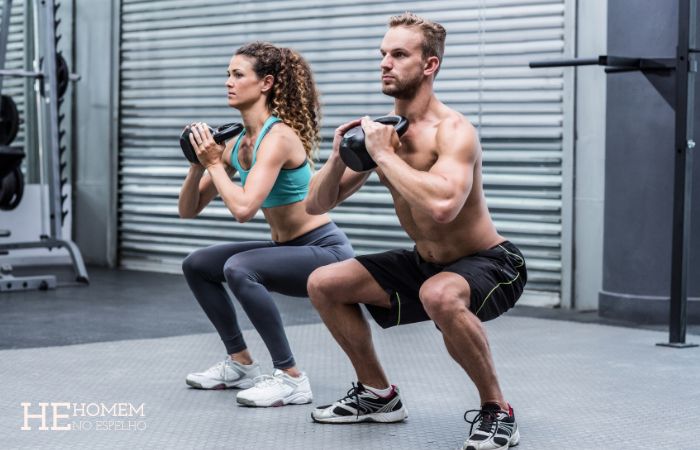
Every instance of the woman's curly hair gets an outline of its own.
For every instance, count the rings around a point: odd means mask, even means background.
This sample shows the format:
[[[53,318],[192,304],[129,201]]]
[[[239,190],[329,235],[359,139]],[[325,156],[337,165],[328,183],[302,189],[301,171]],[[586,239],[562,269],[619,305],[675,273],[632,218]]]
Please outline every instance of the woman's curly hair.
[[[314,167],[313,156],[319,145],[320,139],[320,106],[319,97],[310,67],[306,60],[298,53],[290,48],[278,47],[270,43],[257,41],[242,46],[236,51],[236,55],[244,55],[254,60],[253,69],[259,78],[269,75],[274,76],[274,83],[270,94],[267,99],[267,107],[271,112],[294,130],[301,140],[312,168]]]

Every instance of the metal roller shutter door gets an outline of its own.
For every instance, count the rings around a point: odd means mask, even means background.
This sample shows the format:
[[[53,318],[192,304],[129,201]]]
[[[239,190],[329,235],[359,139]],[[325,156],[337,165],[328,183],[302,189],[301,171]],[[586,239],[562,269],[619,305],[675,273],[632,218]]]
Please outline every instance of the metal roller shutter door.
[[[181,258],[195,248],[218,242],[270,238],[261,214],[247,224],[235,223],[221,201],[216,199],[196,220],[182,220],[177,217],[177,195],[187,167],[175,140],[184,124],[196,118],[216,125],[238,118],[236,111],[227,107],[223,86],[226,66],[233,51],[245,41],[266,40],[297,49],[310,61],[323,98],[322,162],[328,155],[333,129],[342,122],[365,114],[382,115],[391,108],[392,100],[380,93],[378,80],[379,46],[389,16],[410,10],[443,23],[448,31],[445,60],[435,86],[440,99],[469,117],[479,127],[484,149],[484,180],[488,203],[499,231],[522,248],[528,260],[530,273],[529,288],[558,294],[561,289],[562,182],[562,155],[564,79],[560,69],[532,71],[527,66],[528,61],[561,56],[564,52],[565,0],[411,1],[405,2],[309,0],[243,2],[172,0],[122,0],[119,202],[120,259],[123,267],[178,271]],[[358,254],[411,245],[394,214],[389,193],[373,176],[364,188],[331,213],[334,220],[348,233]]]

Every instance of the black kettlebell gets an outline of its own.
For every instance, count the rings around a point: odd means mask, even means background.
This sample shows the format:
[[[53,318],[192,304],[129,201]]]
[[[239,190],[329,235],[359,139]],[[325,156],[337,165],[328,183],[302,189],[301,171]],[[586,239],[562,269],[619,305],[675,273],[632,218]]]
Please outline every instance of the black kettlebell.
[[[220,144],[240,133],[244,128],[242,124],[235,122],[222,125],[215,130],[210,127],[208,128],[214,140],[218,144]],[[190,142],[189,137],[191,130],[190,126],[187,126],[183,131],[180,137],[180,145],[184,155],[187,160],[193,163],[199,163],[196,153]]]
[[[365,145],[365,134],[361,126],[356,126],[347,131],[344,135],[339,148],[340,156],[343,161],[348,167],[357,172],[361,172],[369,170],[377,166],[367,151]],[[388,125],[393,125],[399,137],[405,134],[409,125],[408,121],[405,117],[396,115],[386,115],[373,120],[377,122]]]

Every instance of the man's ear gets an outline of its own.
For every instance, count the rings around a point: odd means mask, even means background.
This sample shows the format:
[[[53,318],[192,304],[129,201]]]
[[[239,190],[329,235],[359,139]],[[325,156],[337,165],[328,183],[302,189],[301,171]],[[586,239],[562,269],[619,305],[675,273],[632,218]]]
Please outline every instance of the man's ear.
[[[431,56],[429,57],[428,57],[424,64],[424,74],[426,75],[430,75],[434,74],[438,70],[440,66],[440,62],[437,56]]]

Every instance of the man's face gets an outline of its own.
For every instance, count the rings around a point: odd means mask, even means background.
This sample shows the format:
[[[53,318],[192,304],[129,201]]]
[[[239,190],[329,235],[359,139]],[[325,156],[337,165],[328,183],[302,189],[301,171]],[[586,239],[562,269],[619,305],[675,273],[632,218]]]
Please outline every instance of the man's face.
[[[381,53],[383,58],[380,65],[382,78],[382,93],[400,99],[410,99],[414,96],[423,78],[424,61],[422,55],[422,34],[417,30],[406,27],[399,26],[390,28],[385,35],[380,48]]]

